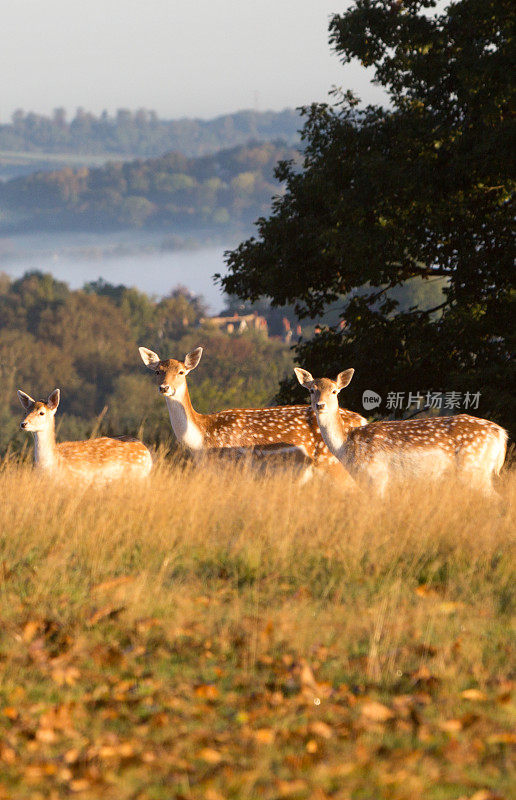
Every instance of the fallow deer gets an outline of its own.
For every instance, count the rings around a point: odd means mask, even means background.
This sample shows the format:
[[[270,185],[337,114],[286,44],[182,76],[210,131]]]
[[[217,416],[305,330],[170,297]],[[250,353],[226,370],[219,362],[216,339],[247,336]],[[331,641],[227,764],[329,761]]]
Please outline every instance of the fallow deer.
[[[22,429],[34,434],[35,446],[34,456],[36,467],[57,474],[62,477],[78,477],[101,483],[117,478],[146,477],[152,468],[152,459],[149,451],[141,441],[103,437],[84,441],[64,442],[56,445],[55,432],[55,416],[60,400],[60,389],[55,389],[45,401],[37,401],[21,390],[17,392],[21,404],[27,413],[20,425]]]
[[[196,413],[191,403],[186,380],[187,376],[199,363],[203,350],[201,346],[187,354],[184,361],[173,359],[160,359],[159,355],[143,346],[138,349],[144,364],[155,373],[159,392],[165,397],[173,431],[178,441],[187,448],[197,453],[226,448],[241,451],[253,450],[261,455],[300,451],[309,462],[303,474],[303,481],[311,476],[313,468],[330,468],[338,465],[338,461],[333,457],[322,440],[317,424],[315,414],[309,405],[283,406],[263,408],[233,409],[211,414]],[[358,414],[340,409],[341,423],[344,429],[367,424],[366,420]]]
[[[487,493],[492,492],[492,476],[499,473],[504,463],[507,439],[507,432],[495,423],[463,414],[455,416],[410,420],[374,422],[360,428],[347,428],[341,425],[337,395],[350,382],[355,370],[349,369],[340,373],[335,381],[325,378],[315,380],[309,371],[295,367],[298,382],[310,391],[311,401],[324,442],[353,478],[358,482],[367,484],[381,495],[385,490],[390,479],[395,477],[403,479],[439,477],[454,471],[457,476]]]

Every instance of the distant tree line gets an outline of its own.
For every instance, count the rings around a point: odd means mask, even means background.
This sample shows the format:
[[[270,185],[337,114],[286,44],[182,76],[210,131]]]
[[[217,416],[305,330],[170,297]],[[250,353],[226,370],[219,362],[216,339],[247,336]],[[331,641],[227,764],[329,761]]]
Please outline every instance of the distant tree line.
[[[111,163],[99,168],[62,169],[49,172],[38,172],[0,184],[0,227],[21,230],[65,230],[96,229],[192,227],[206,226],[222,228],[241,223],[247,224],[269,210],[272,196],[278,194],[280,187],[273,174],[278,159],[294,160],[299,151],[280,142],[266,142],[241,146],[198,158],[190,158],[178,153],[170,153],[159,158]]]
[[[57,386],[63,391],[58,420],[58,439],[88,438],[100,414],[99,432],[113,435],[141,433],[146,442],[174,444],[165,404],[142,364],[137,349],[138,345],[148,346],[165,357],[183,358],[188,351],[200,344],[206,349],[202,362],[189,384],[194,407],[202,413],[238,406],[264,406],[272,401],[280,381],[292,368],[291,353],[282,342],[251,334],[229,336],[199,324],[206,311],[201,300],[180,287],[158,301],[137,290],[98,281],[75,291],[46,274],[29,273],[16,281],[0,274],[0,455],[9,447],[19,449],[28,438],[18,429],[22,411],[15,391],[19,387],[40,400]]]
[[[298,142],[299,113],[291,108],[280,112],[242,111],[208,120],[186,118],[173,120],[159,119],[155,111],[119,109],[113,117],[105,111],[98,116],[79,108],[72,120],[67,120],[65,108],[56,108],[51,117],[21,110],[15,111],[10,123],[0,125],[0,150],[36,152],[86,154],[114,154],[146,157],[157,156],[171,150],[177,150],[189,156],[198,156],[246,143],[251,140],[260,141],[280,138],[291,144]]]

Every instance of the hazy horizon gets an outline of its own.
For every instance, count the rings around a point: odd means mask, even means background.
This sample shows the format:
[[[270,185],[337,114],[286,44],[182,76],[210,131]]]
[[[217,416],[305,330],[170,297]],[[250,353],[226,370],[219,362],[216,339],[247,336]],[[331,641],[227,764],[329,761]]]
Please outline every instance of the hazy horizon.
[[[328,46],[328,23],[332,13],[341,13],[352,3],[305,0],[262,0],[258,8],[249,4],[236,5],[228,0],[198,0],[194,7],[186,1],[152,0],[144,5],[136,0],[111,0],[109,4],[96,0],[72,5],[66,0],[48,0],[44,5],[34,0],[25,0],[4,8],[0,33],[0,68],[4,77],[0,99],[0,122],[6,123],[17,108],[50,115],[54,108],[63,107],[70,118],[79,107],[97,114],[106,109],[110,114],[121,108],[154,110],[163,119],[187,117],[206,119],[241,110],[277,111],[328,99],[328,91],[335,85],[358,92],[364,102],[383,102],[385,94],[370,82],[371,73],[359,64],[341,65]]]

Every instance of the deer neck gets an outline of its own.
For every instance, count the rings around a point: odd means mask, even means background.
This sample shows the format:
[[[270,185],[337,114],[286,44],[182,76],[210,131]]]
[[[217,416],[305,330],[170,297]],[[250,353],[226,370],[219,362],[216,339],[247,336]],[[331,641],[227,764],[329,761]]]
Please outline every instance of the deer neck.
[[[316,411],[316,415],[322,438],[331,453],[340,459],[344,452],[349,431],[343,425],[338,407],[334,412],[327,412],[320,414]]]
[[[53,417],[49,427],[44,430],[34,432],[34,439],[35,443],[34,458],[36,466],[40,468],[47,469],[54,468],[57,464],[58,459],[57,450],[55,439],[55,431],[54,420]]]
[[[193,450],[202,450],[204,442],[204,431],[202,415],[197,413],[193,408],[186,383],[183,388],[177,390],[174,396],[165,398],[167,405],[172,428],[178,441],[186,447]]]

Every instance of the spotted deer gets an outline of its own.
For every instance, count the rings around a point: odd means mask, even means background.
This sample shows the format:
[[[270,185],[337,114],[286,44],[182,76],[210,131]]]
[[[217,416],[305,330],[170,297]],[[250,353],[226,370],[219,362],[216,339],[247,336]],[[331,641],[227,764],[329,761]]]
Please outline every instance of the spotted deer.
[[[186,379],[188,374],[198,366],[204,348],[198,347],[186,355],[184,361],[173,359],[162,360],[156,352],[140,346],[139,351],[144,364],[155,373],[159,391],[165,398],[173,431],[178,441],[196,454],[228,448],[239,451],[252,451],[262,455],[301,451],[308,463],[301,480],[309,480],[314,469],[338,466],[338,461],[331,454],[322,440],[316,421],[316,416],[309,405],[285,406],[244,409],[233,409],[211,414],[198,414],[192,406]],[[342,409],[339,416],[344,429],[367,424],[366,420],[358,414]]]
[[[394,477],[403,479],[440,477],[451,471],[486,493],[493,491],[492,476],[499,473],[504,463],[508,433],[495,423],[465,414],[416,420],[374,422],[359,428],[347,428],[341,425],[337,394],[350,383],[355,370],[349,369],[340,373],[334,381],[326,378],[314,379],[310,372],[300,368],[294,368],[300,384],[310,391],[312,408],[315,412],[322,437],[329,449],[357,482],[367,484],[381,495],[385,493],[389,480]]]
[[[114,479],[132,477],[142,478],[148,475],[152,466],[151,454],[142,442],[135,439],[119,439],[104,437],[83,441],[56,443],[55,434],[55,416],[60,400],[60,390],[55,388],[46,401],[36,401],[20,389],[17,394],[26,414],[20,426],[23,430],[33,433],[35,442],[34,456],[36,467],[62,476],[77,477],[101,483]]]

